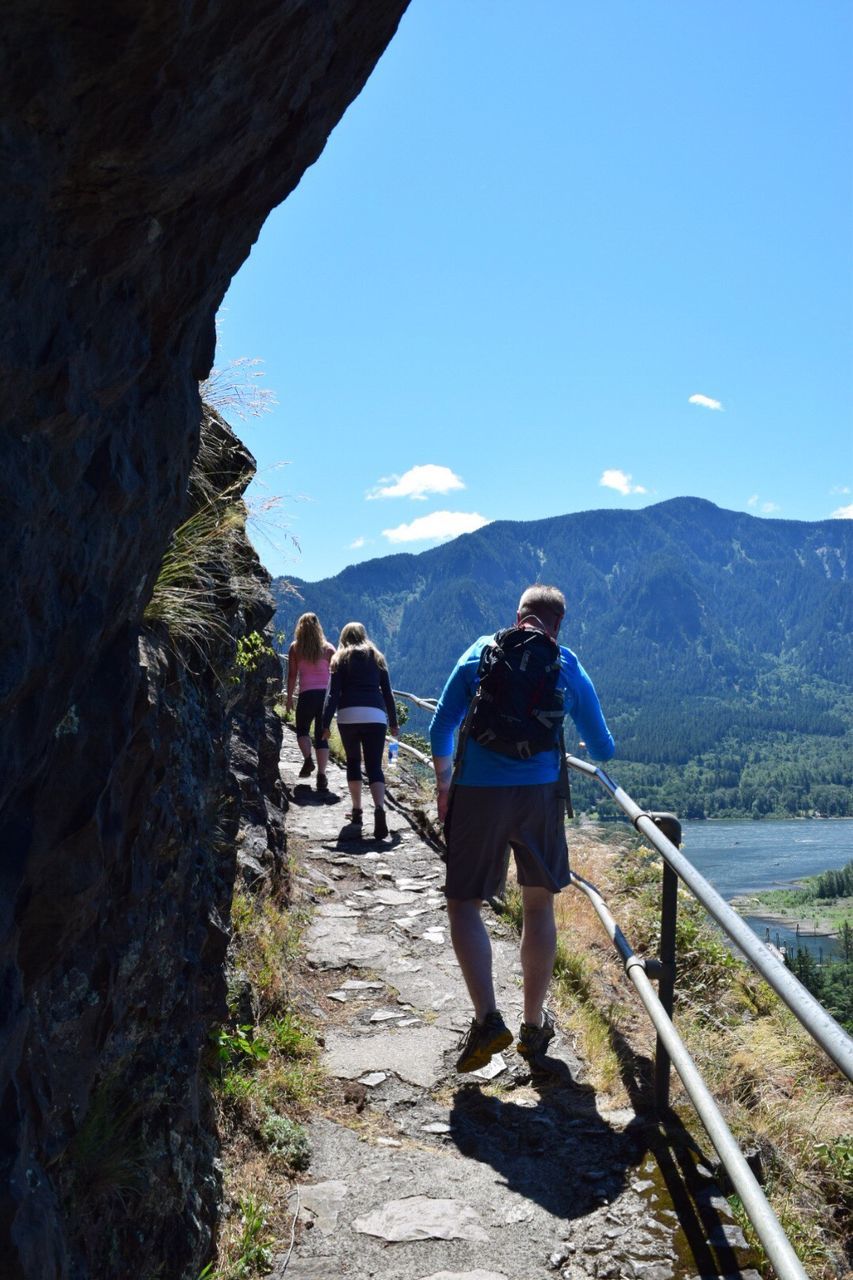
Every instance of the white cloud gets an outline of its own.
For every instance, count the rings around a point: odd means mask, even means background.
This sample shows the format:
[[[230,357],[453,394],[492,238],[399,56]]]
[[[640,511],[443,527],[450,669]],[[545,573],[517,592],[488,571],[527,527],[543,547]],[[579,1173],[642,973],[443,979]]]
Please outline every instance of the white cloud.
[[[384,477],[379,480],[376,487],[365,495],[368,500],[383,498],[409,498],[417,500],[425,500],[427,493],[436,493],[443,494],[453,490],[460,490],[465,488],[463,481],[448,467],[432,464],[414,466],[401,476]]]
[[[847,495],[851,493],[851,488],[847,485],[835,485],[830,490],[830,494],[836,495]]]
[[[408,524],[402,524],[392,529],[383,530],[383,535],[389,542],[396,543],[419,541],[431,541],[454,538],[461,534],[474,531],[489,523],[488,519],[476,513],[438,511],[416,519]]]
[[[761,513],[769,515],[780,510],[780,505],[770,500],[760,501],[760,495],[756,493],[751,496],[747,501],[747,507],[754,509],[759,509]]]
[[[719,411],[724,411],[724,407],[720,401],[702,394],[693,394],[688,399],[688,403],[696,405],[710,410]]]
[[[365,544],[366,540],[364,536],[359,536],[352,541],[349,545],[349,549],[357,549],[362,548]]]
[[[599,482],[600,486],[613,489],[626,496],[633,493],[642,494],[647,492],[646,488],[640,485],[632,484],[632,476],[619,469],[608,469],[603,472]]]
[[[832,512],[829,518],[848,519],[853,520],[853,504],[851,504],[839,508]]]

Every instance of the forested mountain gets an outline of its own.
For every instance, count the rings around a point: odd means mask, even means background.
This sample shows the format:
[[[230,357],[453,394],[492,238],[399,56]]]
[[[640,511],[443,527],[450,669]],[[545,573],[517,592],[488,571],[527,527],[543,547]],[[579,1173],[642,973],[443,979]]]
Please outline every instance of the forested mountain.
[[[839,519],[811,523],[765,519],[721,509],[702,499],[679,498],[632,512],[600,510],[529,522],[497,522],[427,552],[389,556],[347,568],[337,576],[314,584],[292,579],[297,597],[277,578],[278,624],[288,638],[300,611],[314,609],[332,639],[347,620],[360,619],[387,655],[395,688],[437,696],[455,659],[472,639],[513,621],[519,591],[537,579],[562,587],[570,606],[560,639],[574,649],[593,677],[618,745],[614,774],[642,804],[677,808],[682,816],[803,813],[852,814],[851,757],[853,714],[853,523]],[[581,793],[587,805],[596,797],[593,791]]]

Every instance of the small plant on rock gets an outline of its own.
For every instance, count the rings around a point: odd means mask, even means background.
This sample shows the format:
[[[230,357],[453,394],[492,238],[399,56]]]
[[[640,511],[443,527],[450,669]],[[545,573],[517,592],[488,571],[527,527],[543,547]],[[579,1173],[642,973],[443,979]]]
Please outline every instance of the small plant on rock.
[[[306,1168],[310,1160],[311,1148],[310,1141],[304,1127],[286,1117],[270,1110],[260,1127],[261,1138],[271,1153],[281,1158],[291,1169],[298,1170]]]
[[[238,673],[231,678],[239,683],[240,675],[247,675],[256,671],[264,657],[276,656],[275,651],[258,631],[254,631],[238,639],[234,661]]]

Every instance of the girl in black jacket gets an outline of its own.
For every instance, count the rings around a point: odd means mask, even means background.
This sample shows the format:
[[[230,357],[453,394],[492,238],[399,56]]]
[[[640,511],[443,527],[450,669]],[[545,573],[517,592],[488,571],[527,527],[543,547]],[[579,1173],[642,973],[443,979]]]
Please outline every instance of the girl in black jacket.
[[[336,713],[338,726],[346,756],[347,781],[352,802],[351,823],[362,826],[362,755],[374,805],[374,838],[381,839],[388,834],[384,805],[385,792],[382,765],[386,730],[396,739],[399,733],[396,710],[386,660],[368,638],[363,623],[349,622],[341,632],[339,646],[331,662],[331,678],[323,713],[323,737],[328,740],[330,722]]]

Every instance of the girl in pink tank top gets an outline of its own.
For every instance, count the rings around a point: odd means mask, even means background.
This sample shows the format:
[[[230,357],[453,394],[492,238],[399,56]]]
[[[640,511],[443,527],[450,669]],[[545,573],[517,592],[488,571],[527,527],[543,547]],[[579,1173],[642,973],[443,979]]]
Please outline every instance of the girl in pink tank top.
[[[286,712],[290,713],[298,679],[299,693],[296,705],[296,729],[297,741],[303,756],[303,763],[298,776],[302,778],[308,777],[315,769],[311,749],[311,723],[317,760],[317,792],[328,792],[327,769],[329,753],[328,742],[322,737],[322,712],[329,681],[330,661],[336,649],[326,639],[316,613],[305,613],[298,619],[288,654]]]
[[[328,686],[330,678],[330,653],[324,653],[319,660],[312,662],[305,659],[298,660],[297,673],[300,693],[321,689],[325,692]]]

